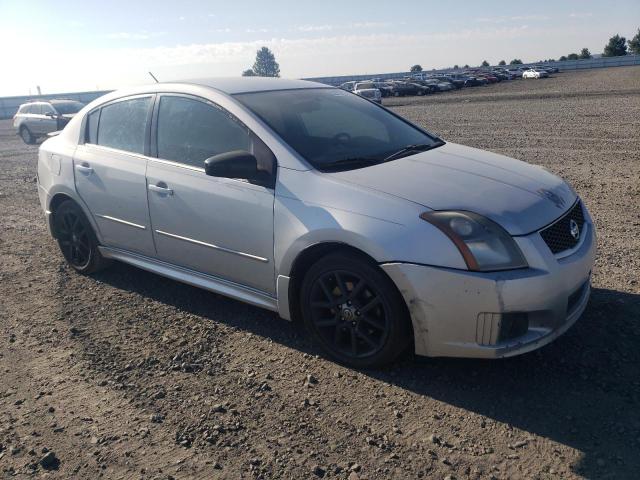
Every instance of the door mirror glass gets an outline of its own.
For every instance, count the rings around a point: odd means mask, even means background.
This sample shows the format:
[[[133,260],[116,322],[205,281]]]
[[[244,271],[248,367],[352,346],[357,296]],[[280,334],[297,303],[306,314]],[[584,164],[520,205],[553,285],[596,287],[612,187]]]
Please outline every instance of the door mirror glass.
[[[265,171],[258,169],[258,163],[256,158],[252,153],[242,150],[237,150],[229,152],[223,153],[207,158],[204,162],[205,173],[210,176],[217,177],[248,180],[251,183],[266,186],[271,186],[271,176]]]

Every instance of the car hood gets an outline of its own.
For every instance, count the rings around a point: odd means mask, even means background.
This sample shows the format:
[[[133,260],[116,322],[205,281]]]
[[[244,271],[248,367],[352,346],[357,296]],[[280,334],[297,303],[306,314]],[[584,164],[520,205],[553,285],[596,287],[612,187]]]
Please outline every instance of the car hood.
[[[486,151],[451,143],[448,143],[438,148],[374,166],[329,174],[334,178],[402,198],[434,210],[466,210],[485,216],[498,223],[512,235],[523,235],[533,232],[554,221],[572,206],[576,199],[576,194],[563,180],[542,168]]]

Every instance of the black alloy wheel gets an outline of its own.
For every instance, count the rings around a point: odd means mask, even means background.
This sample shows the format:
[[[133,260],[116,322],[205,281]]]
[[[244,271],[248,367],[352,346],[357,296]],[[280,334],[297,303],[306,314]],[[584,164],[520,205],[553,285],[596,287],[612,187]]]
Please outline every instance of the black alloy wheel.
[[[68,264],[80,273],[94,273],[108,264],[107,260],[103,258],[98,249],[98,244],[91,226],[80,207],[71,200],[66,200],[55,211],[54,222],[55,234],[61,251]]]
[[[339,361],[352,366],[365,368],[378,366],[389,363],[406,350],[411,338],[410,325],[404,302],[394,285],[378,267],[356,256],[348,256],[344,254],[333,254],[322,259],[311,268],[304,279],[302,290],[303,316],[308,329],[324,350]]]

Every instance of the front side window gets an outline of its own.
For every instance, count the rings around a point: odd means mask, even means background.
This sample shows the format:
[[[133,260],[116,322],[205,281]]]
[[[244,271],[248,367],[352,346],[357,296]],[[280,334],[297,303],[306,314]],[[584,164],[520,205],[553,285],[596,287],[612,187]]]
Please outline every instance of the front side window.
[[[202,168],[205,160],[215,155],[236,150],[252,151],[252,142],[248,128],[231,117],[229,113],[216,106],[191,98],[167,95],[161,97],[158,114],[157,139],[158,158]]]
[[[413,153],[442,145],[442,141],[425,133],[384,109],[355,95],[333,88],[314,88],[312,89],[286,90],[238,94],[234,96],[264,121],[286,142],[317,169],[326,171],[347,168],[358,168],[397,158],[400,150]]]
[[[151,96],[126,100],[104,106],[101,110],[100,121],[97,134],[97,144],[130,152],[144,154],[145,134],[148,114],[151,103]]]
[[[47,104],[43,104],[42,107],[42,114],[55,114],[55,112],[53,108],[51,106]]]

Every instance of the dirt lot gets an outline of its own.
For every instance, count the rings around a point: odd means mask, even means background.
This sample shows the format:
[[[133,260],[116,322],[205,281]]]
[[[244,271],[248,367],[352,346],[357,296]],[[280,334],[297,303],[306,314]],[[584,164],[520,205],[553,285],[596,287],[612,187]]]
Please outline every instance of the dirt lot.
[[[77,276],[65,266],[53,240],[47,236],[34,185],[37,147],[28,147],[12,134],[9,121],[0,121],[0,478],[48,475],[52,478],[339,478],[344,479],[483,478],[637,478],[640,465],[640,135],[640,67],[561,74],[544,81],[520,81],[423,98],[389,100],[396,110],[449,140],[495,151],[541,165],[567,178],[584,199],[597,223],[600,247],[591,302],[582,319],[563,338],[537,352],[504,361],[409,359],[388,370],[357,372],[320,358],[300,327],[278,319],[274,314],[122,265],[91,277]]]

